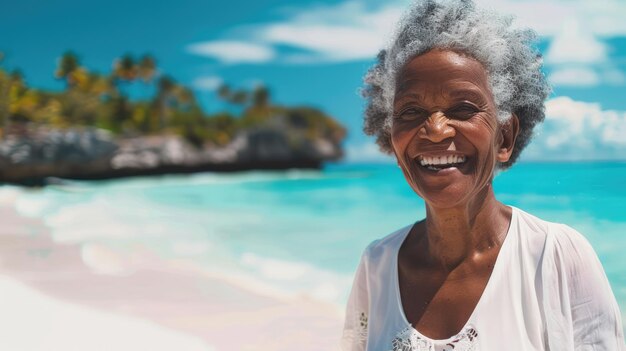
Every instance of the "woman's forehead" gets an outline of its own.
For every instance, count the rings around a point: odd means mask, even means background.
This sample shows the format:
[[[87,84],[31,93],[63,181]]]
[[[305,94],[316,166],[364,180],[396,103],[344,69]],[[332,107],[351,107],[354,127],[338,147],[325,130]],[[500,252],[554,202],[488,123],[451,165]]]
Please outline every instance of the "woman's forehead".
[[[473,58],[465,55],[461,55],[453,51],[445,50],[432,50],[425,53],[414,57],[405,64],[400,71],[397,77],[397,85],[403,85],[407,81],[422,81],[428,84],[430,79],[436,79],[434,82],[442,80],[465,80],[479,82],[487,81],[488,76],[486,70],[480,62]]]
[[[452,98],[461,95],[481,95],[490,94],[487,72],[478,61],[465,55],[460,55],[453,51],[433,50],[413,58],[403,67],[396,79],[396,96],[408,93],[412,93],[421,95],[431,93],[435,90],[445,90]]]
[[[408,99],[420,101],[427,101],[438,100],[442,98],[450,100],[466,100],[482,104],[493,101],[491,90],[481,85],[477,85],[472,82],[461,80],[455,81],[451,81],[441,84],[436,83],[432,84],[421,84],[420,81],[410,81],[401,88],[397,89],[394,98],[396,102]]]

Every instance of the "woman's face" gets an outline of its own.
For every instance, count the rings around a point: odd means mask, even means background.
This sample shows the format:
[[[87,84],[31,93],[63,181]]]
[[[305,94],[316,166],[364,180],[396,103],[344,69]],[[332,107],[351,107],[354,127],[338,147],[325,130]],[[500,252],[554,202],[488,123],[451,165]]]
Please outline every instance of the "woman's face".
[[[466,203],[477,197],[491,182],[497,161],[505,162],[510,156],[517,131],[517,119],[512,115],[511,122],[502,127],[498,124],[496,107],[489,86],[487,73],[481,63],[472,58],[452,51],[435,49],[414,58],[400,72],[397,81],[391,139],[394,152],[408,182],[415,192],[431,205],[438,207],[450,207]]]

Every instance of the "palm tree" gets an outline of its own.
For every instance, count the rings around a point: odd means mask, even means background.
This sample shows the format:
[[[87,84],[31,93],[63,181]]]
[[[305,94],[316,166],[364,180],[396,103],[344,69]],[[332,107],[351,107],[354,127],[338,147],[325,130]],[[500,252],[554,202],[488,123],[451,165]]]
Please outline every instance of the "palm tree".
[[[6,126],[8,118],[9,108],[9,99],[10,81],[4,71],[0,68],[0,137],[4,137],[6,134]]]
[[[265,108],[269,105],[270,93],[268,89],[263,85],[258,85],[254,90],[252,93],[252,101],[253,107],[261,108]]]
[[[58,61],[58,65],[54,75],[58,79],[62,79],[66,81],[67,87],[71,87],[75,84],[75,80],[73,78],[73,74],[81,68],[80,63],[80,59],[76,54],[71,51],[67,51],[62,55]]]
[[[151,82],[155,76],[157,71],[156,70],[156,63],[155,59],[151,56],[146,54],[139,60],[138,67],[138,76],[146,83]]]
[[[173,94],[177,86],[175,82],[171,77],[167,76],[161,76],[157,84],[157,94],[155,98],[155,103],[157,108],[159,120],[159,127],[161,130],[165,128],[168,119],[169,111],[170,106],[172,102]]]
[[[244,90],[238,90],[234,92],[233,92],[230,98],[230,102],[236,105],[240,105],[242,106],[248,103],[250,93]]]
[[[240,90],[232,90],[228,85],[224,84],[218,88],[218,94],[219,98],[229,103],[242,106],[248,104],[250,97],[250,93],[242,89]]]
[[[130,82],[136,78],[138,73],[138,69],[134,59],[130,54],[126,54],[121,57],[115,60],[113,65],[113,69],[112,76],[117,80],[122,80]]]
[[[218,89],[217,91],[218,95],[219,98],[225,101],[228,101],[229,97],[230,97],[231,93],[230,87],[226,84],[222,84]]]

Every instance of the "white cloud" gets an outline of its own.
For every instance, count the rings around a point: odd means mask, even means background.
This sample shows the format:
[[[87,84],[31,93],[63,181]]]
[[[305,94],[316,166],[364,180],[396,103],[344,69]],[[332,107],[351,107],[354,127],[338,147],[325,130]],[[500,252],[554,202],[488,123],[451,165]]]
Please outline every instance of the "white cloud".
[[[216,76],[207,76],[203,77],[199,77],[195,79],[192,83],[193,87],[199,90],[211,91],[215,90],[220,87],[223,83],[223,78]]]
[[[537,136],[523,153],[523,159],[546,160],[563,160],[626,159],[626,111],[603,110],[599,104],[576,101],[568,97],[559,97],[546,102],[546,119],[543,125],[539,127]]]
[[[385,42],[405,7],[397,4],[373,9],[369,9],[359,1],[348,1],[335,5],[307,7],[289,11],[290,18],[280,22],[236,28],[232,30],[240,39],[230,41],[224,40],[209,41],[190,45],[186,51],[196,54],[216,58],[226,63],[265,63],[275,60],[288,63],[306,64],[324,62],[334,62],[374,58]],[[276,52],[276,45],[284,45],[305,51],[300,53],[292,53],[280,56]]]
[[[601,63],[607,59],[607,48],[605,44],[597,39],[594,35],[583,28],[576,19],[571,19],[564,22],[561,31],[554,37],[546,54],[546,63],[551,64],[568,64],[572,63],[581,64],[588,64]]]
[[[558,69],[550,74],[548,78],[551,84],[563,86],[575,86],[582,87],[599,85],[600,81],[600,77],[594,70],[586,67],[576,67],[572,68],[568,68]]]
[[[302,54],[290,56],[290,62],[307,63],[317,61],[341,61],[373,58],[384,45],[388,36],[392,31],[394,25],[402,13],[402,8],[397,6],[388,6],[373,10],[368,10],[360,3],[353,0],[333,6],[317,7],[295,14],[293,18],[286,22],[271,24],[259,30],[259,39],[273,44],[285,44],[309,51],[313,54]]]
[[[338,61],[360,59],[366,59],[374,57],[383,44],[382,37],[373,31],[345,26],[326,26],[318,25],[308,26],[286,25],[276,25],[266,29],[264,33],[264,39],[273,43],[281,44],[285,44],[309,50],[318,54],[320,58],[324,58],[330,61]]]
[[[232,64],[237,63],[261,63],[271,61],[275,56],[275,52],[272,47],[262,44],[243,41],[238,41],[219,40],[193,44],[187,47],[188,52],[199,55],[216,58],[223,62]]]
[[[550,45],[545,56],[547,66],[557,70],[551,76],[551,80],[555,85],[578,86],[590,86],[607,83],[613,85],[623,85],[626,81],[625,74],[612,63],[609,54],[612,48],[606,42],[607,37],[626,36],[626,1],[620,0],[475,0],[480,4],[491,7],[502,13],[513,14],[516,18],[515,25],[533,29],[541,36],[550,40]]]
[[[346,161],[348,162],[355,163],[364,162],[368,163],[372,162],[377,163],[395,163],[395,157],[386,154],[381,151],[378,146],[373,142],[364,142],[366,143],[347,145],[346,148]]]
[[[561,22],[561,29],[553,36],[545,56],[545,64],[555,70],[548,76],[553,85],[567,86],[586,87],[596,86],[603,83],[618,85],[623,84],[624,76],[616,67],[612,66],[608,57],[609,46],[590,31],[590,27],[581,24],[580,20],[575,17],[571,17]]]
[[[626,81],[626,77],[624,73],[618,69],[613,67],[612,67],[603,72],[603,80],[610,84],[615,85],[623,85]]]
[[[585,28],[592,34],[602,36],[615,36],[626,35],[626,22],[623,17],[626,12],[626,2],[621,0],[526,0],[522,1],[510,0],[476,0],[480,4],[492,7],[500,12],[516,15],[516,25],[533,28],[542,36],[553,36],[558,34],[562,29],[565,22],[572,20],[585,24]]]
[[[602,36],[622,36],[626,35],[626,21],[623,20],[626,13],[626,3],[622,0],[596,0],[592,1],[584,0],[576,2],[579,7],[578,12],[579,17],[585,25],[589,27],[594,34]]]
[[[236,39],[231,41],[217,40],[193,45],[188,48],[190,52],[217,58],[226,63],[261,63],[276,62],[296,64],[308,64],[372,59],[384,45],[401,15],[408,5],[409,0],[397,0],[378,5],[366,5],[365,0],[348,0],[337,4],[295,7],[277,12],[286,19],[270,23],[246,25],[230,29],[228,36]],[[554,39],[545,60],[550,64],[575,63],[588,65],[606,61],[609,48],[603,41],[604,37],[626,35],[626,23],[623,19],[626,8],[626,0],[475,0],[481,5],[493,8],[502,13],[516,16],[515,25],[534,28],[540,35]],[[302,51],[286,53],[278,47],[285,45]],[[601,81],[607,79],[607,74],[597,71]],[[609,78],[620,77],[612,73]]]

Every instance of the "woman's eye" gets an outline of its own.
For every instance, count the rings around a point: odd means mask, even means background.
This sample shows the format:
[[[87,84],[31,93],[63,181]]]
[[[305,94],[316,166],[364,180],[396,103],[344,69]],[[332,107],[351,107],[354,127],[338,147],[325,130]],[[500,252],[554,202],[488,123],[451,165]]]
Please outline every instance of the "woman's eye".
[[[415,108],[409,108],[404,110],[394,115],[398,119],[405,120],[409,120],[411,121],[419,119],[424,118],[427,116],[427,112],[421,109]]]
[[[451,118],[464,120],[470,118],[480,111],[479,110],[479,109],[473,106],[469,105],[463,105],[452,108],[445,113]]]

